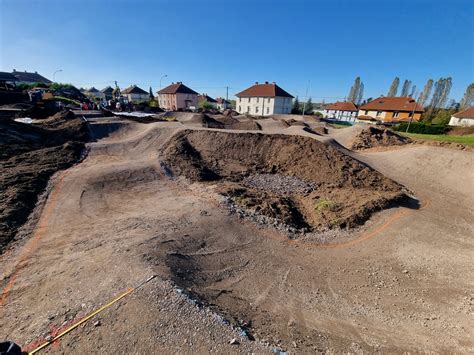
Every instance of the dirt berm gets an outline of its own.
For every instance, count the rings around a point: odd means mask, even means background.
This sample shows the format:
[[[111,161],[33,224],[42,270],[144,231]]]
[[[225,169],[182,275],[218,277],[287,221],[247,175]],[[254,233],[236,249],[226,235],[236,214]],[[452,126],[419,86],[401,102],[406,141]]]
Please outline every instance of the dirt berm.
[[[383,147],[399,145],[403,145],[411,143],[413,141],[409,138],[396,133],[388,129],[384,129],[370,126],[362,130],[356,135],[350,149],[357,150],[361,150],[373,148],[378,147]]]
[[[407,197],[403,187],[367,166],[330,146],[310,138],[299,136],[273,135],[254,133],[233,133],[210,131],[198,131],[184,130],[173,136],[163,149],[163,163],[172,175],[182,175],[191,180],[204,182],[208,181],[219,182],[217,190],[234,204],[247,211],[276,219],[280,223],[304,231],[312,231],[338,227],[353,227],[366,221],[373,212],[384,208]]]
[[[44,191],[50,178],[56,171],[67,168],[79,160],[84,147],[84,143],[88,138],[88,130],[85,122],[66,111],[45,120],[35,126],[16,122],[10,119],[0,120],[0,254],[7,243],[13,239],[18,230],[26,221],[38,199],[38,195]]]

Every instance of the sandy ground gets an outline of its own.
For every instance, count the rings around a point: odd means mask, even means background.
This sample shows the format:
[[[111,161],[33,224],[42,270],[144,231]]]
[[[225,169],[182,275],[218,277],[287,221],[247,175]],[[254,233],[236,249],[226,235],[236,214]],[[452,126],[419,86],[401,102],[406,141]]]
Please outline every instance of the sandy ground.
[[[0,259],[0,285],[2,293],[0,339],[10,339],[31,349],[49,334],[67,326],[152,275],[157,277],[49,347],[47,351],[73,353],[98,352],[112,353],[177,352],[262,353],[284,348],[291,353],[324,352],[445,352],[468,353],[474,350],[472,313],[473,291],[473,153],[428,146],[410,146],[389,151],[351,154],[413,191],[422,204],[420,209],[396,208],[379,213],[348,241],[328,247],[305,241],[292,242],[273,228],[262,228],[228,213],[212,190],[201,185],[167,178],[161,171],[156,149],[181,127],[181,123],[108,123],[102,120],[91,127],[99,141],[90,144],[91,151],[85,161],[57,176],[36,228],[30,237],[19,241]],[[350,129],[330,130],[329,137],[313,136],[330,144],[345,144],[354,133]],[[310,134],[297,127],[278,127],[278,122],[269,121],[261,127],[268,133]],[[248,329],[257,341],[250,341],[238,330],[227,324],[221,316]],[[186,289],[209,306],[201,306],[184,294],[181,289]],[[240,344],[229,344],[235,338]]]

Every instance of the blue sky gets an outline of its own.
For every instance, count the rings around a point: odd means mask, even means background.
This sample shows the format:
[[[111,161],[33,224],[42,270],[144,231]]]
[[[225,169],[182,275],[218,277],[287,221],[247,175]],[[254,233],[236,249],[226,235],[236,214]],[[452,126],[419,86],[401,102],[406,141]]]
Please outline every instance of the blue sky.
[[[304,97],[309,79],[309,95],[314,101],[344,99],[355,77],[360,75],[365,85],[365,98],[386,94],[394,76],[412,80],[420,90],[428,78],[453,77],[452,99],[460,100],[467,85],[474,80],[474,0],[437,0],[388,1],[379,0],[341,1],[266,0],[214,1],[171,0],[167,1],[123,0],[104,1],[98,0],[0,0],[0,71],[20,70],[37,71],[51,79],[55,70],[63,69],[56,77],[57,81],[73,83],[78,86],[103,88],[117,80],[121,87],[136,84],[148,90],[150,84],[157,91],[161,75],[167,74],[162,86],[173,81],[181,81],[200,92],[206,92],[212,96],[225,95],[225,86],[229,86],[230,96],[258,81],[275,81],[292,94]]]

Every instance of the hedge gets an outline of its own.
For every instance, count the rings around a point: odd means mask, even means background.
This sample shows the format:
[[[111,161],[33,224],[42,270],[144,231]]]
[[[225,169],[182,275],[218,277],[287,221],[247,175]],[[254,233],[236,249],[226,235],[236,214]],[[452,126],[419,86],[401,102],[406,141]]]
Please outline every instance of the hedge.
[[[420,122],[411,122],[408,132],[410,133],[429,134],[445,134],[448,130],[447,126],[442,125],[438,125],[428,124]],[[407,122],[401,122],[398,126],[394,127],[394,130],[404,132],[406,132],[408,124]]]

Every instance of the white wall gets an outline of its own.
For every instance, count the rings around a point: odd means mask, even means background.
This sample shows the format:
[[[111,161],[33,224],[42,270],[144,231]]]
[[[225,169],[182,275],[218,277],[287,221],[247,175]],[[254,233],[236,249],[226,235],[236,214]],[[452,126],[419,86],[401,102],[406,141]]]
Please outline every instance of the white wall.
[[[345,121],[355,121],[355,119],[357,115],[357,111],[336,110],[325,110],[324,115],[325,118],[331,118],[340,120]]]
[[[452,115],[449,124],[451,126],[474,126],[474,118],[457,118],[453,116]]]
[[[235,110],[242,114],[247,114],[258,116],[265,116],[275,114],[279,114],[290,113],[291,109],[292,99],[285,97],[243,97],[241,98],[237,98],[236,102],[236,106]]]

